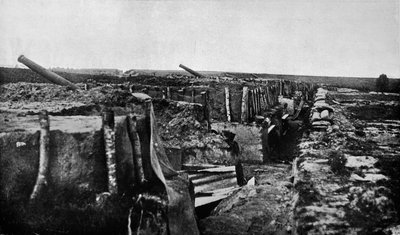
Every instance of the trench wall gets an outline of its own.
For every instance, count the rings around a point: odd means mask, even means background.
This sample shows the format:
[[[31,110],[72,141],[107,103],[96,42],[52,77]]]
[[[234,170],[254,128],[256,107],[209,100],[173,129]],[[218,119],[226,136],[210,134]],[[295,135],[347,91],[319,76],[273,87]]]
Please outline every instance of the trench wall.
[[[250,122],[254,120],[255,116],[259,115],[263,116],[264,112],[279,104],[278,96],[294,97],[298,91],[303,94],[306,100],[312,97],[315,87],[311,84],[279,80],[266,80],[256,83],[244,83],[220,81],[221,82],[210,82],[207,84],[193,86],[155,86],[139,84],[132,84],[131,89],[139,92],[143,92],[154,98],[163,98],[194,103],[199,103],[206,107],[211,119],[219,122],[224,121],[228,121],[227,112],[227,105],[229,108],[231,122]],[[248,89],[247,97],[244,101],[244,87]],[[228,88],[229,96],[227,101],[226,92]],[[242,103],[246,103],[245,107]]]
[[[111,207],[97,204],[96,195],[107,191],[107,173],[101,122],[101,117],[90,117],[80,116],[62,117],[50,116],[50,156],[47,188],[34,205],[29,204],[30,197],[37,177],[39,164],[39,127],[38,116],[30,116],[28,117],[21,117],[18,121],[25,123],[24,131],[15,129],[1,130],[0,137],[0,163],[1,167],[0,176],[0,205],[2,209],[0,215],[1,225],[10,230],[22,232],[26,229],[52,233],[53,228],[55,233],[64,232],[82,231],[84,225],[87,232],[120,230],[124,228],[121,222],[126,219],[127,211],[122,201]],[[133,176],[134,172],[130,142],[126,132],[126,122],[124,117],[116,117],[116,143],[117,181],[119,188],[119,195],[127,194],[133,184]],[[104,219],[104,223],[97,224]]]
[[[41,200],[48,205],[42,208],[56,208],[52,210],[44,210],[39,214],[27,204],[35,181],[38,168],[38,123],[35,116],[18,118],[17,128],[12,130],[2,130],[0,135],[1,161],[2,170],[0,174],[0,202],[3,209],[1,219],[8,226],[16,226],[23,225],[29,227],[56,229],[60,231],[79,231],[79,225],[87,226],[87,231],[100,231],[104,229],[122,228],[125,224],[121,224],[127,217],[127,204],[118,202],[109,207],[99,207],[96,198],[99,193],[106,191],[107,179],[102,130],[99,125],[100,117],[68,116],[53,117],[50,122],[60,124],[51,126],[51,153],[48,195]],[[185,128],[188,133],[193,131],[192,126],[202,129],[201,122],[205,119],[227,122],[227,115],[225,91],[228,87],[230,96],[228,106],[230,110],[232,122],[251,122],[258,115],[278,104],[278,96],[282,95],[291,97],[300,92],[307,96],[312,96],[313,86],[309,84],[276,80],[267,80],[259,82],[217,81],[213,80],[205,82],[197,81],[189,85],[187,81],[169,81],[164,84],[156,79],[139,84],[141,78],[134,82],[130,81],[120,85],[121,90],[143,91],[158,100],[155,109],[164,112],[165,99],[201,104],[196,106],[195,111],[179,118],[171,117],[164,120],[162,116],[159,125],[164,125],[163,121],[168,120],[169,131],[174,133],[176,138],[167,141],[192,142],[191,146],[185,146],[182,161],[197,163],[203,160],[213,163],[229,163],[230,148],[220,136],[206,136],[200,140],[192,141],[193,135],[185,135],[185,141],[177,130]],[[128,192],[133,182],[132,150],[126,132],[126,122],[124,118],[117,118],[116,148],[119,195]],[[226,162],[212,162],[219,159],[213,155],[219,151],[220,156],[227,158]],[[248,88],[247,99],[243,99],[244,86]],[[125,101],[113,96],[121,103],[120,109],[124,109]],[[195,113],[189,123],[184,119]],[[200,106],[203,110],[205,116],[199,115]],[[93,85],[97,82],[88,82],[89,88]],[[99,225],[98,221],[108,221]],[[70,220],[71,215],[76,219]],[[130,92],[119,93],[125,95]],[[209,141],[205,145],[204,140]],[[217,145],[218,151],[214,150]],[[120,205],[120,208],[113,205]]]

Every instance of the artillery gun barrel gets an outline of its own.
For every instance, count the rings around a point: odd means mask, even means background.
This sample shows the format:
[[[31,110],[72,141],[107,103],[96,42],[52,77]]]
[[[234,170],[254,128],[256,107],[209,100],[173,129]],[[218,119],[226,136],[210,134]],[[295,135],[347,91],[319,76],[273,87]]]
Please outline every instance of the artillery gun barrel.
[[[197,77],[205,77],[205,76],[185,66],[181,64],[180,63],[179,67],[185,70],[191,74]]]
[[[29,59],[23,55],[22,55],[18,57],[18,62],[22,63],[32,70],[44,77],[47,80],[53,83],[60,85],[68,86],[74,90],[79,90],[79,87],[74,84],[66,79],[51,71],[43,67]]]

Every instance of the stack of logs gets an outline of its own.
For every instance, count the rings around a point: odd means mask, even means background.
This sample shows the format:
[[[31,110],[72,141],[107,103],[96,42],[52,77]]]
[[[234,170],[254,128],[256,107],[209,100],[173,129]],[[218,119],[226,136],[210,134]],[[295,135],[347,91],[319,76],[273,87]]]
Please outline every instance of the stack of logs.
[[[315,96],[314,103],[313,107],[312,107],[310,116],[311,120],[312,128],[315,130],[326,130],[333,122],[332,118],[333,116],[333,112],[334,112],[333,108],[326,103],[326,95],[328,91],[322,88],[318,88]]]

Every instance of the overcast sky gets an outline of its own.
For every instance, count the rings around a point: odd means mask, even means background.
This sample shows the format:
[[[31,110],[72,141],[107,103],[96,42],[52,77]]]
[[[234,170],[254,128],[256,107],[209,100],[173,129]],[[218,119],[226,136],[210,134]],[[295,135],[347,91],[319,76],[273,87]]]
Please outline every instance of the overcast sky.
[[[287,74],[341,76],[360,76],[377,77],[384,72],[390,77],[400,77],[400,0],[383,1],[379,0],[331,0],[235,1],[229,0],[201,1],[90,1],[84,0],[78,1],[64,0],[60,1],[34,0],[26,1],[0,0],[0,65],[15,65],[17,57],[22,54],[46,67],[144,69],[178,69],[180,62],[196,70],[252,72]]]

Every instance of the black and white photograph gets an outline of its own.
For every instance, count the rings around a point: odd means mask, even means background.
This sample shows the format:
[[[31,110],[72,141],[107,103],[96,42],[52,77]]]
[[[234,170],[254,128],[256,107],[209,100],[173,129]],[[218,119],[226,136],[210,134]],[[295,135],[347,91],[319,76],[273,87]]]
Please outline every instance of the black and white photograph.
[[[400,235],[400,0],[51,0],[0,0],[0,235],[283,235]]]

